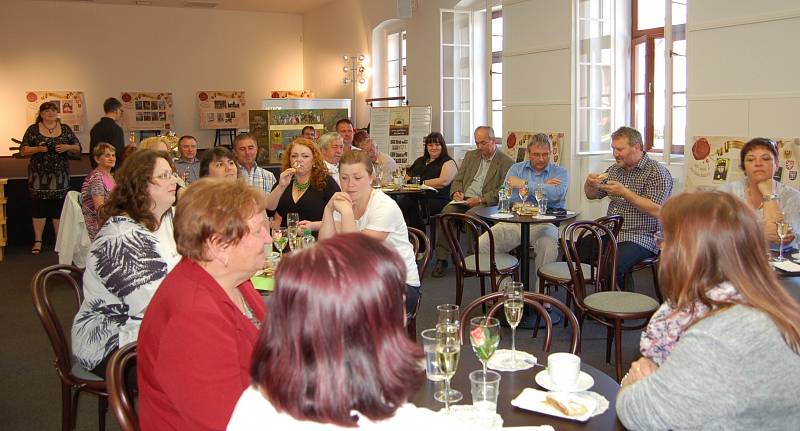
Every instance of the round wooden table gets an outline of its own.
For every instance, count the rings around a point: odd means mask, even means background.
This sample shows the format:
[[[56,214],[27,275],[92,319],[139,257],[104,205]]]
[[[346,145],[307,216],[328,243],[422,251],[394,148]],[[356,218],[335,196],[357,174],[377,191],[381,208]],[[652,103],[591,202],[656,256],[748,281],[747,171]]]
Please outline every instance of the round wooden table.
[[[530,387],[540,390],[547,390],[538,385],[534,379],[535,375],[544,370],[540,365],[527,370],[512,372],[500,372],[501,376],[497,407],[497,412],[503,419],[503,427],[516,426],[551,425],[558,431],[577,430],[625,430],[617,418],[615,407],[616,396],[620,386],[609,376],[594,367],[582,362],[581,369],[594,378],[594,386],[588,390],[602,395],[609,401],[609,407],[603,414],[591,418],[585,422],[573,421],[518,408],[511,405],[511,400],[517,397],[524,388]],[[451,379],[451,387],[462,392],[464,398],[457,404],[471,404],[469,372],[482,368],[470,345],[466,344],[462,347],[457,374]],[[425,383],[410,401],[416,405],[438,411],[445,405],[435,400],[432,394],[443,387],[443,383],[432,382],[426,379]],[[537,358],[538,362],[546,364],[547,352],[532,352]]]
[[[509,214],[513,217],[505,218],[497,218],[498,212],[497,206],[481,207],[475,211],[475,215],[485,220],[493,222],[515,223],[521,225],[520,234],[520,261],[521,279],[524,284],[526,290],[533,291],[537,289],[530,289],[529,283],[530,279],[530,265],[529,261],[530,235],[528,226],[535,224],[551,223],[557,226],[562,222],[574,219],[578,214],[574,212],[569,212],[565,215],[551,216],[554,218],[541,218],[534,216],[521,216],[514,213]]]

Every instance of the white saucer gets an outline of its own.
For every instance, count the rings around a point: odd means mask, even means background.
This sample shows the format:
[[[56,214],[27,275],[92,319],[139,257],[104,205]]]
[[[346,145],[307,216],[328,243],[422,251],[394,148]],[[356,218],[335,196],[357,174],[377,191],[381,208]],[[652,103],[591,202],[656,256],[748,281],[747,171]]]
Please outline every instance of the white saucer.
[[[580,373],[576,384],[570,388],[559,387],[552,382],[546,369],[536,374],[535,379],[536,383],[542,387],[551,391],[562,392],[581,392],[590,389],[594,384],[593,378],[588,374],[582,371]]]
[[[501,213],[494,213],[496,214],[491,214],[489,217],[496,219],[502,219],[513,218],[514,216],[513,214]]]

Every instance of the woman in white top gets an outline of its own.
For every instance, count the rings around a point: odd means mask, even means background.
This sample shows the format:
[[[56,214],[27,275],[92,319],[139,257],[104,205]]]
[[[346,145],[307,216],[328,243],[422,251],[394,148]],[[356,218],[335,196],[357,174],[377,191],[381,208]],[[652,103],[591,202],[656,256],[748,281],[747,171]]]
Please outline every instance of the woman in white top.
[[[762,220],[765,233],[770,243],[776,245],[780,242],[776,229],[776,221],[785,220],[794,230],[784,237],[783,245],[792,243],[795,238],[795,234],[800,228],[800,191],[785,185],[773,179],[779,168],[778,151],[777,147],[772,140],[765,138],[754,138],[746,143],[740,152],[740,167],[744,171],[746,178],[742,180],[724,185],[719,189],[734,195],[748,203]]]
[[[270,298],[269,311],[253,351],[251,371],[252,385],[241,395],[226,429],[233,431],[272,429],[279,430],[358,429],[407,430],[423,424],[429,429],[465,429],[456,419],[410,404],[408,400],[424,381],[422,349],[409,339],[404,328],[403,291],[406,270],[403,260],[385,243],[365,234],[348,233],[319,241],[314,247],[291,253],[284,257],[275,275],[276,287]]]
[[[164,278],[180,259],[173,236],[172,211],[177,183],[174,165],[168,153],[142,149],[130,156],[123,164],[117,175],[117,185],[106,204],[101,207],[100,220],[101,228],[91,246],[83,279],[84,299],[74,319],[72,330],[72,350],[79,363],[84,369],[104,378],[107,359],[118,347],[137,340],[139,327],[147,305]]]
[[[342,192],[335,193],[328,202],[325,208],[319,235],[320,239],[328,238],[338,233],[361,232],[373,238],[383,241],[400,256],[406,266],[406,308],[409,313],[413,312],[419,296],[420,282],[413,248],[408,239],[408,230],[402,212],[396,202],[381,191],[372,188],[374,177],[373,166],[369,159],[369,155],[361,151],[352,151],[345,154],[340,161],[339,168],[340,183]]]

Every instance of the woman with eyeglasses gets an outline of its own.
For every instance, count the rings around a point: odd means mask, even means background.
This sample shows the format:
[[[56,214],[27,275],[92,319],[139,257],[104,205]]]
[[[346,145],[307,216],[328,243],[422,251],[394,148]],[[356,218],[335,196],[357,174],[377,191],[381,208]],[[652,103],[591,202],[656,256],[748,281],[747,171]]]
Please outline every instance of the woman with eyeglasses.
[[[745,202],[754,210],[761,221],[768,241],[777,249],[778,245],[781,241],[777,232],[777,222],[783,221],[791,225],[791,231],[783,237],[782,245],[794,244],[795,234],[800,228],[800,191],[776,181],[774,178],[779,169],[778,149],[774,142],[767,138],[754,138],[746,143],[740,152],[740,166],[745,174],[745,179],[722,186],[720,190],[734,195]]]
[[[79,154],[81,150],[80,142],[69,126],[60,122],[58,108],[53,102],[44,102],[40,106],[36,122],[27,129],[23,137],[20,150],[23,155],[30,158],[28,169],[28,187],[32,202],[32,218],[34,234],[34,243],[30,253],[39,254],[42,248],[42,236],[47,217],[52,219],[56,234],[58,234],[60,217],[65,196],[69,190],[69,153]]]
[[[173,210],[178,180],[172,160],[168,153],[149,150],[140,150],[130,156],[116,174],[116,185],[107,201],[100,209],[100,229],[91,246],[83,279],[84,299],[74,319],[72,330],[72,352],[82,368],[104,379],[108,357],[119,347],[137,340],[138,331],[144,312],[157,288],[179,259],[173,234]]]
[[[442,134],[438,132],[432,132],[424,138],[424,145],[423,156],[416,159],[408,170],[405,178],[406,182],[413,177],[419,177],[423,184],[435,188],[436,193],[426,193],[425,197],[409,196],[402,196],[398,202],[408,226],[424,230],[420,209],[420,204],[427,205],[430,216],[438,214],[450,200],[450,186],[458,171],[455,161],[450,157],[445,140]]]

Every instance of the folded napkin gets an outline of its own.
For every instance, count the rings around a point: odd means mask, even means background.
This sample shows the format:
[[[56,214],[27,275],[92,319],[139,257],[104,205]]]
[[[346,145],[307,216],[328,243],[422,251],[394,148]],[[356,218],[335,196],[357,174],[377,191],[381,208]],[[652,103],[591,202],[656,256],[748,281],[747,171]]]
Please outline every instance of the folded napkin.
[[[518,396],[511,401],[511,404],[519,408],[549,415],[583,422],[594,416],[601,414],[608,409],[609,403],[602,395],[589,391],[575,393],[553,392],[547,392],[538,390],[531,388],[525,388]],[[548,402],[548,397],[558,400],[561,404],[568,404],[572,406],[582,406],[585,411],[580,414],[576,414],[569,416]]]
[[[487,363],[487,367],[494,370],[506,372],[510,372],[524,370],[534,367],[537,363],[537,358],[529,353],[522,351],[516,351],[515,356],[518,363],[519,363],[517,367],[513,367],[510,363],[512,351],[507,349],[500,349],[495,351],[495,352]]]

